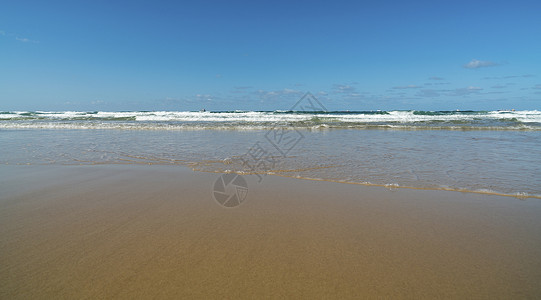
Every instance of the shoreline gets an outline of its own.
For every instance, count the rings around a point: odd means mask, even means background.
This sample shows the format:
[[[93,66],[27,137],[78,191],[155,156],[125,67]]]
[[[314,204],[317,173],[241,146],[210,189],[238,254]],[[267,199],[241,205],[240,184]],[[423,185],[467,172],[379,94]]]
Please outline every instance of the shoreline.
[[[31,164],[4,164],[7,166],[25,166],[29,167],[36,166],[69,166],[73,167],[92,166],[145,166],[168,167],[178,167],[190,169],[191,171],[203,173],[220,174],[235,174],[243,176],[257,175],[272,176],[301,180],[333,183],[342,184],[384,188],[389,190],[398,189],[425,191],[433,191],[452,192],[504,197],[515,198],[520,200],[535,199],[541,199],[541,195],[535,195],[524,193],[518,193],[511,194],[488,190],[471,190],[463,188],[431,187],[425,187],[405,186],[394,184],[382,184],[366,182],[354,182],[343,180],[328,179],[304,177],[302,176],[290,176],[274,172],[272,174],[266,173],[258,173],[241,171],[235,172],[218,171],[213,171],[198,169],[191,166],[195,163],[187,163],[183,164],[177,163],[172,163],[168,164],[164,163],[155,163],[131,161],[126,163],[98,163],[76,164],[63,164],[59,165],[51,164],[43,164],[39,165]],[[286,172],[293,172],[298,170],[296,170]]]
[[[524,193],[508,194],[495,191],[469,190],[468,189],[439,187],[430,188],[410,186],[402,186],[395,184],[381,184],[365,182],[354,182],[342,180],[327,179],[303,177],[301,176],[291,176],[273,173],[271,174],[243,172],[245,171],[235,172],[209,171],[195,169],[192,168],[193,171],[200,172],[220,174],[256,175],[254,174],[276,176],[286,178],[323,182],[330,182],[334,183],[364,186],[371,187],[379,187],[389,189],[402,189],[424,191],[439,191],[452,192],[476,194],[492,196],[510,197],[521,200],[530,199],[541,199],[541,195],[532,195]]]

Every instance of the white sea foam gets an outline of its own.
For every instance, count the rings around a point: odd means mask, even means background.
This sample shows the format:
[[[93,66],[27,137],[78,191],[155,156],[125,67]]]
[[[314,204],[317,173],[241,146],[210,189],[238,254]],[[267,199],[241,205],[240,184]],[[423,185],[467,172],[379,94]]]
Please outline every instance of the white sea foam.
[[[365,125],[383,125],[394,126],[398,125],[433,126],[438,123],[467,126],[506,127],[511,130],[514,126],[520,129],[530,129],[523,126],[541,127],[541,111],[501,111],[479,112],[430,112],[408,111],[370,112],[340,112],[318,113],[280,112],[257,112],[253,111],[231,112],[200,112],[178,111],[128,112],[107,112],[103,111],[95,112],[66,111],[60,112],[42,111],[34,112],[20,111],[0,113],[0,127],[7,128],[112,128],[134,129],[150,127],[156,129],[176,129],[184,127],[194,127],[194,123],[206,123],[208,128],[219,129],[220,126],[239,128],[243,127],[267,127],[271,125],[318,128],[337,127],[361,127]]]

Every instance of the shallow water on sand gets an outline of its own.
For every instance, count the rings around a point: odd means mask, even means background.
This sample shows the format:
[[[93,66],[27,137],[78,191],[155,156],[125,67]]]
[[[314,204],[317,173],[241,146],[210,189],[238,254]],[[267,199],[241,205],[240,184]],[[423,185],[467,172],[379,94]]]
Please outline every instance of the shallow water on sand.
[[[134,130],[6,129],[0,130],[0,163],[5,164],[170,164],[187,165],[197,170],[216,172],[234,172],[256,176],[261,183],[269,174],[367,184],[385,185],[390,188],[408,187],[432,189],[446,189],[507,194],[522,197],[541,195],[541,131],[443,130],[294,129],[277,128],[268,130],[196,130],[177,131],[163,130]]]

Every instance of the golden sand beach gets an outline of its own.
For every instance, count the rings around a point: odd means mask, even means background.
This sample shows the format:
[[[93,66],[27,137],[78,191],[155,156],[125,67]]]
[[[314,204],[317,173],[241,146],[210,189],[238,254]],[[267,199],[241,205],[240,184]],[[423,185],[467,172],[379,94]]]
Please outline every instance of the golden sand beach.
[[[235,208],[223,208],[212,197],[213,184],[219,174],[197,173],[183,167],[149,166],[110,166],[2,166],[0,182],[0,299],[159,298],[468,298],[501,299],[541,297],[541,202],[537,199],[520,200],[515,198],[441,191],[389,190],[384,188],[300,180],[268,176],[262,184],[249,181],[247,201]]]

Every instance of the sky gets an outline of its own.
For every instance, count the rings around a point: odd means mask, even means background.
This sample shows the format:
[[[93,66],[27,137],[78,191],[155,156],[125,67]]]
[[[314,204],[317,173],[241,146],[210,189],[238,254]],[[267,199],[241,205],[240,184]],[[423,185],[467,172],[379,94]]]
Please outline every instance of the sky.
[[[452,110],[541,109],[541,1],[216,1],[17,1],[0,2],[0,111],[49,111],[200,110],[282,110],[291,108],[304,93],[310,92],[330,110]]]

